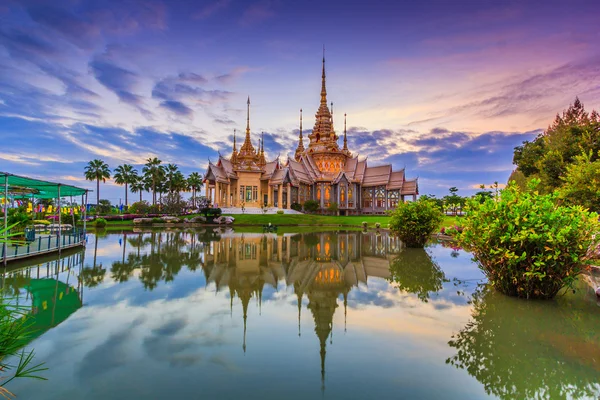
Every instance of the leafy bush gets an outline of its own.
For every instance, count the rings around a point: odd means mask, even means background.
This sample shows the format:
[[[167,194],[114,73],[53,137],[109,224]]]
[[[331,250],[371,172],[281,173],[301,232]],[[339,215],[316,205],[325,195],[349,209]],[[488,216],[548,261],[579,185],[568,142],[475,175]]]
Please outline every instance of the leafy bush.
[[[176,192],[172,192],[174,193],[170,193],[163,197],[163,204],[162,211],[170,215],[182,215],[186,207],[186,201],[184,201],[180,193]]]
[[[520,191],[516,184],[512,183],[502,192],[499,201],[487,200],[481,204],[476,200],[471,200],[468,206],[467,216],[463,224],[463,232],[457,235],[459,243],[471,252],[492,285],[501,292],[508,295],[529,298],[553,298],[564,286],[571,287],[583,266],[590,263],[588,251],[594,242],[593,236],[600,228],[597,214],[589,212],[580,206],[560,206],[556,204],[558,193],[540,195],[536,189],[539,179],[532,179],[529,185],[529,191],[524,193]]]
[[[365,221],[364,220],[361,224],[361,225],[363,229],[367,229],[368,227],[368,223]]]
[[[302,205],[298,203],[295,202],[291,204],[290,208],[293,210],[298,211],[302,211]]]
[[[150,208],[150,204],[146,201],[139,201],[130,205],[128,209],[128,212],[132,214],[146,214],[148,213]]]
[[[32,223],[35,224],[50,225],[51,223],[50,221],[46,220],[33,220]]]
[[[162,218],[158,217],[154,217],[153,219],[152,217],[152,223],[162,223],[164,222]]]
[[[103,218],[97,218],[94,222],[94,226],[98,228],[102,228],[106,226],[107,225],[107,221]]]
[[[443,219],[443,215],[435,201],[425,198],[421,198],[413,202],[401,202],[396,209],[390,212],[391,217],[390,224],[391,231],[398,235],[404,244],[410,248],[423,248],[429,238],[438,228]]]
[[[283,215],[284,213],[284,211],[282,210],[277,210],[277,212],[276,213],[280,215]]]
[[[339,210],[338,204],[336,202],[332,202],[327,208],[328,211],[336,215]]]
[[[19,207],[17,208],[9,209],[8,212],[7,224],[10,225],[18,224],[14,229],[19,229],[25,227],[30,220],[30,218],[25,209],[25,207]]]
[[[61,222],[64,224],[70,224],[75,225],[79,222],[81,218],[79,214],[66,214],[66,213],[61,215]]]
[[[375,224],[375,228],[378,229],[380,229],[381,225],[379,222],[376,222]]]
[[[308,200],[304,203],[303,207],[306,212],[311,212],[309,213],[315,212],[320,208],[320,204],[318,201],[314,200]]]
[[[200,210],[200,214],[206,217],[209,216],[217,217],[221,215],[222,213],[221,209],[219,208],[204,208]]]
[[[100,204],[96,207],[96,211],[100,214],[109,214],[112,210],[112,206],[109,200],[103,199],[102,198],[99,202]]]

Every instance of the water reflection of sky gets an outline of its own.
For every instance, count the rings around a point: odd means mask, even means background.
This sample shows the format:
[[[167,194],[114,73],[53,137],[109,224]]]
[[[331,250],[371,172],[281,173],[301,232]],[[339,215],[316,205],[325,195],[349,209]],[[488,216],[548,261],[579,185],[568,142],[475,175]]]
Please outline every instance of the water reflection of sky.
[[[302,399],[315,397],[360,399],[378,396],[400,398],[487,398],[482,385],[464,370],[447,365],[445,361],[456,353],[447,343],[470,320],[472,308],[467,302],[482,275],[463,251],[455,258],[450,256],[450,250],[437,245],[428,248],[414,268],[425,263],[424,281],[414,282],[403,276],[401,282],[382,275],[394,270],[395,247],[359,233],[303,237],[296,241],[279,237],[267,242],[246,237],[243,247],[236,236],[201,248],[203,264],[191,272],[186,264],[166,266],[175,250],[187,255],[192,245],[188,235],[181,245],[167,247],[166,240],[149,242],[137,247],[128,242],[124,252],[117,233],[98,238],[97,249],[92,235],[86,251],[85,266],[93,269],[94,251],[97,270],[106,270],[100,284],[83,289],[83,308],[33,342],[38,359],[47,362],[49,382],[20,380],[10,387],[22,398],[50,399],[67,398],[105,399],[156,398],[220,398]],[[112,265],[127,260],[130,252],[140,259],[160,250],[163,265],[152,272],[162,277],[153,289],[145,288],[142,281],[151,267],[144,260],[132,269],[128,281],[120,283],[113,278]],[[438,292],[425,292],[426,300],[397,287],[427,289],[429,284],[442,286]],[[178,269],[172,280],[165,282],[166,268]],[[445,279],[440,282],[427,282],[427,276],[437,277],[440,270]],[[363,270],[377,273],[361,282],[359,272]],[[327,260],[327,272],[315,262],[316,258]],[[340,265],[345,284],[335,274]],[[352,264],[353,275],[345,275]],[[343,255],[354,250],[355,257]],[[392,265],[387,271],[380,265]],[[244,314],[246,318],[246,332],[244,336]],[[358,281],[349,286],[348,279]],[[403,274],[401,265],[396,271]]]

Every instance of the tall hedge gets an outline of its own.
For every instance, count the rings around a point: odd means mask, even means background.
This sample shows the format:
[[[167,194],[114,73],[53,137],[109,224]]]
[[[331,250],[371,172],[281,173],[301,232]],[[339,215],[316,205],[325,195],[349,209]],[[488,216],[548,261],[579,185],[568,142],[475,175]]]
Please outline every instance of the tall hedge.
[[[589,250],[594,243],[593,235],[599,231],[598,215],[587,211],[582,206],[562,206],[557,204],[557,193],[542,195],[536,190],[539,180],[533,179],[527,192],[521,192],[514,182],[501,192],[499,199],[489,199],[482,203],[472,199],[467,206],[467,215],[463,223],[463,231],[457,235],[460,244],[470,251],[487,277],[490,284],[504,294],[526,298],[552,298],[564,287],[571,287],[585,265],[590,263]]]
[[[443,219],[443,215],[436,203],[432,200],[427,198],[421,198],[413,202],[403,202],[399,204],[397,208],[389,213],[391,216],[390,224],[390,229],[394,234],[398,235],[402,242],[409,248],[423,248],[429,238],[438,228]]]

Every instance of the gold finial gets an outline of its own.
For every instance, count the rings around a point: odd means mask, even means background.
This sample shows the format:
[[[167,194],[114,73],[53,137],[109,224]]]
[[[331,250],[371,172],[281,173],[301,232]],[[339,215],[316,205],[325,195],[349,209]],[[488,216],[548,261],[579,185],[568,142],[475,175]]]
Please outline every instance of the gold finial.
[[[344,143],[343,150],[347,152],[348,150],[347,144],[347,140],[346,119],[347,114],[345,112],[344,114]]]
[[[334,130],[333,123],[333,102],[330,103],[331,109],[331,127],[332,131]]]
[[[325,50],[323,46],[323,50],[322,71],[322,79],[321,100],[321,104],[323,104],[326,106],[327,99],[326,98],[327,93],[326,90],[326,83],[325,62]]]
[[[236,129],[234,129],[233,145],[233,151],[236,152]]]
[[[249,134],[250,129],[249,124],[249,115],[250,99],[248,95],[247,106],[247,133]]]

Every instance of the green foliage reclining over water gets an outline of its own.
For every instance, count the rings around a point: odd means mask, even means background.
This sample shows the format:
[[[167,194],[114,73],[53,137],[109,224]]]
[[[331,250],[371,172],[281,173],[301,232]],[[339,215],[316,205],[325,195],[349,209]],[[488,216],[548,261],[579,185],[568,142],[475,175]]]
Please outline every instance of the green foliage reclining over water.
[[[390,230],[399,236],[403,243],[410,248],[423,248],[428,239],[434,232],[438,230],[443,219],[443,215],[435,201],[425,198],[421,198],[413,202],[403,202],[399,204],[396,210],[391,211]]]
[[[561,206],[556,203],[559,194],[540,195],[536,190],[539,180],[535,179],[530,183],[529,192],[521,192],[513,181],[502,193],[498,201],[489,199],[482,203],[477,200],[471,200],[467,207],[467,215],[463,223],[463,232],[457,235],[459,243],[471,252],[492,285],[501,292],[508,295],[526,298],[552,298],[564,287],[571,287],[585,265],[589,263],[588,251],[594,242],[592,235],[598,232],[600,227],[597,214],[589,212],[580,206]]]

